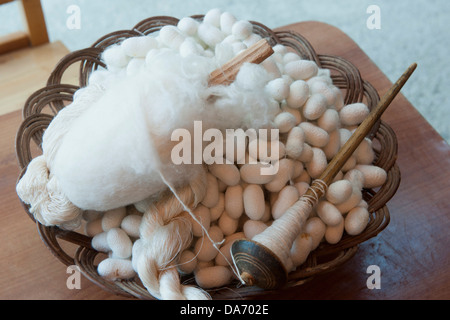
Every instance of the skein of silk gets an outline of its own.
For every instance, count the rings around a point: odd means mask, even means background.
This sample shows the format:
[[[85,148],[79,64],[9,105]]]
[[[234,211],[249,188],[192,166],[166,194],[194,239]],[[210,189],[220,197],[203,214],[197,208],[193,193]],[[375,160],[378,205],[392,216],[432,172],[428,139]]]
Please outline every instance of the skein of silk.
[[[145,211],[140,228],[141,248],[133,259],[136,259],[136,266],[139,277],[148,291],[155,297],[159,299],[186,299],[190,300],[209,299],[209,295],[201,289],[181,284],[179,275],[176,265],[176,257],[192,243],[192,226],[189,220],[183,217],[185,210],[184,205],[195,207],[203,198],[206,192],[206,172],[202,171],[190,184],[176,191],[176,195],[171,191],[163,196],[158,202],[151,205]]]

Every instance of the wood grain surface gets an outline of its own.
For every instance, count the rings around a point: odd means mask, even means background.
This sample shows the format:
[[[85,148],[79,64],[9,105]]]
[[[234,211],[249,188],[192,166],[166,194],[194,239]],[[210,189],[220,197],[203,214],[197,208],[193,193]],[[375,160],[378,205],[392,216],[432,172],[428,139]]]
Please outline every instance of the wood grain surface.
[[[402,181],[399,189],[388,205],[391,215],[391,222],[380,235],[362,244],[354,258],[338,269],[320,276],[301,286],[284,290],[259,298],[274,299],[450,299],[450,252],[448,248],[450,220],[450,147],[403,96],[399,95],[393,102],[382,118],[394,129],[399,142],[398,162],[402,175]],[[68,289],[66,284],[69,274],[66,267],[53,256],[40,240],[35,226],[23,210],[15,192],[15,184],[19,173],[14,151],[14,137],[22,118],[19,110],[0,116],[0,299],[125,299],[98,288],[84,277],[81,282],[81,289]],[[308,39],[319,54],[338,55],[352,62],[360,71],[364,79],[368,81],[383,95],[392,84],[363,51],[346,34],[331,26],[317,22],[303,22],[281,28],[299,32]],[[372,265],[378,266],[381,271],[381,289],[368,289],[366,282],[370,275],[366,269]],[[420,65],[410,80],[420,76]],[[405,61],[405,68],[414,61]]]

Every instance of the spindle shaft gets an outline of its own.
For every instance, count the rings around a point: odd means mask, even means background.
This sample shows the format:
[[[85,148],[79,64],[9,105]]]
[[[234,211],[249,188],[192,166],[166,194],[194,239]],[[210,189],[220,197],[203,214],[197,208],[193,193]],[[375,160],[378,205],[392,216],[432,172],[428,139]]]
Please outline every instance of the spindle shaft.
[[[234,81],[241,67],[245,63],[252,63],[259,64],[273,54],[274,51],[266,39],[261,39],[256,43],[248,48],[226,63],[221,67],[211,72],[209,82],[209,86],[220,85],[228,85]]]
[[[318,179],[314,180],[307,192],[280,218],[264,231],[256,236],[251,240],[236,240],[232,246],[231,252],[242,279],[247,285],[255,285],[264,289],[273,289],[283,286],[288,280],[288,265],[290,248],[297,235],[301,232],[304,224],[308,218],[312,208],[325,193],[328,186],[375,124],[393,100],[410,77],[418,65],[414,62],[384,96],[331,161]]]

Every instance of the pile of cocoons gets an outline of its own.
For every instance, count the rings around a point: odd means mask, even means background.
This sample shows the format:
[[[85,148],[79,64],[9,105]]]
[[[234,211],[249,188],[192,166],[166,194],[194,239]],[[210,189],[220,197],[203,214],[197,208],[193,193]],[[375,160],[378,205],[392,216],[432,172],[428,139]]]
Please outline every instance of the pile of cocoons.
[[[271,128],[279,130],[279,140],[246,139],[244,143],[245,152],[239,155],[224,148],[222,163],[207,164],[207,193],[193,212],[201,226],[186,212],[183,216],[192,222],[192,241],[190,246],[178,254],[176,264],[180,275],[191,277],[200,288],[209,289],[228,285],[237,279],[232,267],[231,246],[235,239],[250,239],[267,228],[304,194],[312,181],[320,176],[329,162],[369,113],[368,107],[363,102],[345,105],[340,89],[333,85],[329,70],[319,68],[315,62],[304,60],[287,46],[278,44],[273,47],[274,54],[257,67],[247,66],[246,72],[239,73],[235,82],[244,88],[253,86],[255,82],[264,81],[265,93],[270,96],[271,105],[276,107],[276,112],[271,112]],[[212,57],[220,66],[262,38],[253,32],[251,22],[236,19],[232,14],[214,8],[200,21],[187,17],[181,19],[177,26],[165,26],[157,34],[127,39],[105,51],[103,57],[108,68],[93,73],[90,79],[94,84],[108,72],[120,75],[136,73],[161,50],[178,52],[182,56],[194,55]],[[302,265],[311,253],[323,242],[333,245],[338,243],[344,235],[354,236],[363,232],[370,219],[368,205],[362,196],[362,188],[376,188],[383,185],[387,176],[384,170],[374,165],[375,155],[371,140],[366,138],[349,159],[313,210],[302,231],[295,240],[291,249],[290,272]],[[140,245],[139,227],[143,213],[138,206],[130,205],[104,212],[86,211],[84,215],[86,234],[92,237],[92,245],[97,251],[108,253],[108,257],[98,264],[98,274],[110,280],[130,279],[137,276],[133,261],[133,253]],[[269,168],[268,162],[278,165],[278,170],[271,174],[261,174],[261,168]],[[245,131],[235,131],[236,139]]]

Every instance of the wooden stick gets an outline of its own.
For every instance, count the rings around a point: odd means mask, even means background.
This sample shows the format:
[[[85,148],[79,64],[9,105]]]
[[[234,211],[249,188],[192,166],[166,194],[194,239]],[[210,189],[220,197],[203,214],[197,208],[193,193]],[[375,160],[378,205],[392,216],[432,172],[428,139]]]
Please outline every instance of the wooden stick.
[[[417,67],[415,62],[405,72],[386,94],[376,107],[362,123],[351,137],[330,162],[325,170],[319,178],[314,180],[307,192],[281,217],[262,233],[257,236],[254,241],[250,240],[238,240],[233,243],[231,250],[234,262],[239,271],[242,281],[248,285],[255,285],[264,289],[274,289],[283,286],[287,281],[288,277],[286,268],[283,263],[283,257],[289,257],[290,246],[301,231],[305,222],[309,216],[313,206],[318,202],[335,176],[367,135]],[[278,243],[272,243],[278,239],[280,243],[285,243],[289,247],[279,247]]]
[[[375,124],[381,117],[381,116],[393,100],[410,77],[418,65],[413,62],[403,74],[383,97],[374,109],[358,127],[352,135],[333,158],[324,171],[318,179],[323,181],[328,186],[333,180],[336,175],[351,156],[362,141],[367,135]],[[306,194],[312,195],[309,189],[310,193]]]
[[[239,54],[220,68],[213,71],[210,75],[209,86],[222,85],[228,85],[234,81],[241,67],[245,63],[252,63],[259,64],[273,54],[273,50],[267,40],[262,39],[250,47]]]

